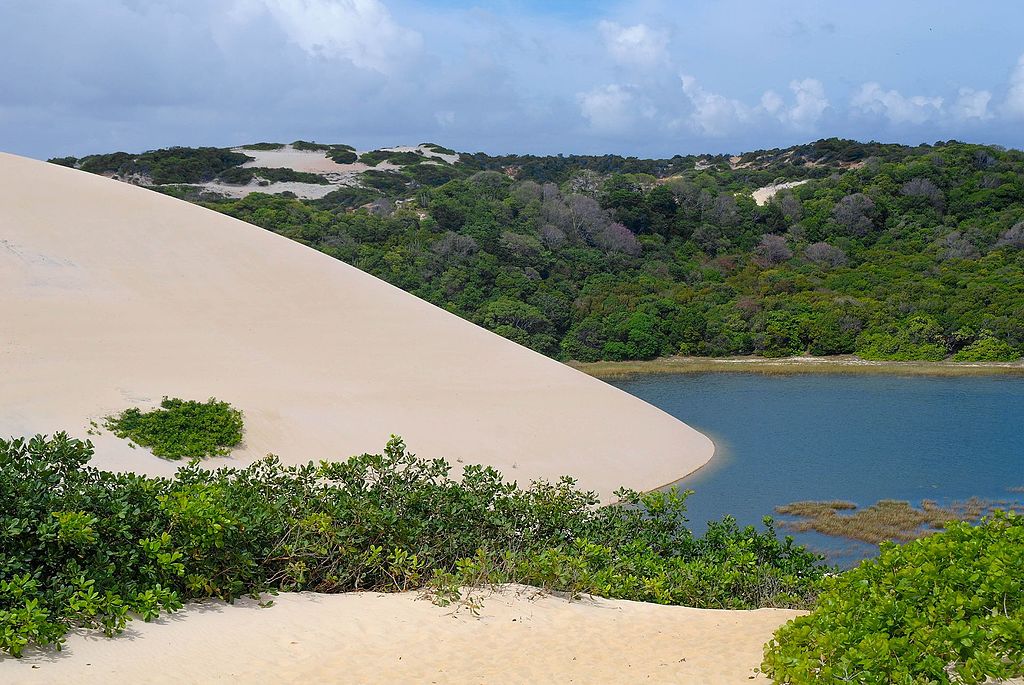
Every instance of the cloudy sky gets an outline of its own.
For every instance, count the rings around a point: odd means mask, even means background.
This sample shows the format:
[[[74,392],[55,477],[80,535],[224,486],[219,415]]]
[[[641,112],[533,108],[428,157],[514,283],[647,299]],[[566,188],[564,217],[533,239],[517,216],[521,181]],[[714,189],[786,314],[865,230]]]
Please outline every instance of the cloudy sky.
[[[262,140],[287,142],[298,138],[354,144],[361,149],[429,140],[470,152],[613,153],[655,156],[777,147],[832,136],[916,143],[950,138],[1024,148],[1024,2],[1013,0],[946,1],[942,0],[657,0],[565,2],[546,0],[0,0],[0,150],[38,157],[188,145],[233,145]]]

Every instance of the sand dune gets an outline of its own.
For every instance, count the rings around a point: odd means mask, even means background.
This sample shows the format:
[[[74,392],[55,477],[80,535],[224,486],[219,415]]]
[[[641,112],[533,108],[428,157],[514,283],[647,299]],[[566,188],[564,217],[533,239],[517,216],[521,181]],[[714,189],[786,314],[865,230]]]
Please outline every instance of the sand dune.
[[[719,611],[587,598],[572,602],[518,586],[485,597],[479,618],[434,606],[413,594],[279,595],[271,608],[262,609],[248,599],[231,608],[218,603],[196,606],[153,624],[134,622],[125,634],[112,640],[73,634],[62,653],[32,654],[20,660],[0,660],[0,681],[13,684],[142,682],[147,683],[627,683],[689,683],[698,684],[767,682],[753,671],[761,662],[762,645],[777,627],[799,613],[791,610]]]
[[[804,184],[809,181],[805,179],[806,180],[792,181],[768,185],[757,189],[752,192],[752,196],[756,204],[760,206],[764,205],[775,195],[782,190],[793,188]]]
[[[493,465],[519,482],[571,473],[607,498],[620,485],[647,490],[675,480],[703,465],[714,452],[710,439],[657,409],[599,381],[503,339],[321,253],[243,222],[143,189],[74,170],[0,154],[0,332],[0,435],[17,435],[66,430],[83,438],[90,422],[130,406],[155,407],[163,395],[200,399],[216,396],[244,410],[247,424],[244,448],[208,464],[244,464],[271,452],[292,463],[380,450],[391,433],[401,434],[418,455]],[[98,467],[170,475],[176,467],[106,433],[96,438]]]

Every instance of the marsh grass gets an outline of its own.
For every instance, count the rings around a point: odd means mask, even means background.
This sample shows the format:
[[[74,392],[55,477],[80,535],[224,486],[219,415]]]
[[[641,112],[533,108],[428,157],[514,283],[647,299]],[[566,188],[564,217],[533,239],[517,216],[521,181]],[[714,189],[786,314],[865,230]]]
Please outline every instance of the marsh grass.
[[[973,498],[960,502],[954,502],[947,506],[941,506],[930,500],[922,501],[920,508],[912,507],[907,501],[884,500],[860,510],[853,503],[842,501],[803,501],[775,507],[776,514],[796,517],[797,520],[779,522],[780,527],[799,532],[813,532],[875,544],[885,541],[908,542],[942,529],[951,521],[977,521],[999,508],[1009,510],[1024,510],[1020,505],[1006,501],[995,501]]]
[[[1005,375],[1024,375],[1024,365],[1019,362],[985,362],[969,363],[944,361],[926,362],[867,361],[850,355],[831,357],[797,357],[785,358],[739,357],[719,359],[690,357],[666,357],[644,361],[604,361],[585,363],[570,361],[568,365],[592,376],[604,379],[615,379],[648,374],[729,372],[752,373],[764,375],[827,374],[932,376],[949,377]]]

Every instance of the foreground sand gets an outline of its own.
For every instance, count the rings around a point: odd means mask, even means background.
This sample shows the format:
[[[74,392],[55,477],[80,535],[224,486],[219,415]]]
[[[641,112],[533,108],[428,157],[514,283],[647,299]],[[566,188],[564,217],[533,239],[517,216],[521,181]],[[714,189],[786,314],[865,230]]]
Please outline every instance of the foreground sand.
[[[439,608],[413,594],[279,595],[273,607],[261,609],[249,599],[230,607],[215,603],[194,607],[152,625],[135,621],[124,635],[111,640],[78,634],[72,636],[61,653],[32,654],[20,660],[0,660],[0,682],[9,683],[394,683],[742,683],[767,681],[754,671],[761,662],[762,646],[778,626],[800,613],[792,610],[719,611],[595,599],[571,602],[514,585],[497,594],[486,595],[478,620],[464,611]]]
[[[272,452],[291,463],[380,451],[391,433],[403,435],[410,449],[421,456],[492,465],[519,482],[570,474],[608,500],[619,485],[646,491],[681,478],[706,463],[714,453],[711,440],[671,416],[623,392],[482,329],[311,248],[218,213],[127,184],[46,163],[0,154],[0,378],[0,435],[27,435],[64,430],[83,438],[93,421],[132,406],[155,407],[163,396],[227,400],[246,413],[245,446],[230,457],[207,460],[209,465],[243,465]],[[94,439],[97,467],[167,475],[177,467],[106,433]]]

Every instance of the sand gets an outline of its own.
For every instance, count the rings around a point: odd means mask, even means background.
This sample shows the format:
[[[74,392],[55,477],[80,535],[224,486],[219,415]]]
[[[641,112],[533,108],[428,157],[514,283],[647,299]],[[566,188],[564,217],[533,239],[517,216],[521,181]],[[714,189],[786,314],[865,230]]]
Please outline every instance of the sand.
[[[704,465],[714,453],[711,440],[673,417],[613,387],[484,330],[326,255],[257,227],[152,191],[71,169],[0,154],[0,378],[0,435],[27,435],[63,430],[84,438],[90,422],[132,406],[155,408],[163,396],[227,400],[246,414],[245,446],[228,457],[207,460],[208,465],[243,465],[272,452],[290,464],[381,450],[391,433],[402,435],[412,451],[424,457],[446,457],[453,463],[488,463],[519,483],[570,474],[608,500],[619,485],[646,490],[674,481]],[[170,475],[176,466],[105,432],[95,438],[97,467]]]
[[[778,626],[800,613],[792,610],[721,611],[586,598],[572,602],[512,585],[499,594],[485,595],[479,617],[438,607],[414,594],[280,594],[272,607],[261,609],[250,599],[229,607],[216,602],[195,606],[151,624],[134,621],[124,635],[111,639],[78,633],[71,636],[62,653],[32,653],[20,660],[0,660],[0,682],[9,683],[281,683],[692,683],[696,684],[768,682],[754,671],[762,659],[762,646]]]
[[[764,205],[776,194],[781,190],[793,188],[807,183],[808,179],[786,182],[775,184],[771,184],[767,186],[757,189],[752,192],[752,196],[756,204],[760,206]]]

